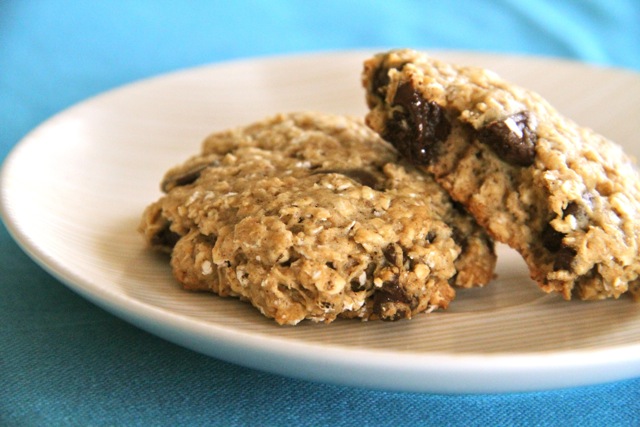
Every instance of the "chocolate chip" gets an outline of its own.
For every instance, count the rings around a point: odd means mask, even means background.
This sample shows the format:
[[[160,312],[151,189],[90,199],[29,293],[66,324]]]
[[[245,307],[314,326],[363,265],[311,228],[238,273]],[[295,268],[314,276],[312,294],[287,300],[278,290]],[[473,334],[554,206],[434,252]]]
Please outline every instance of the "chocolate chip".
[[[409,160],[416,164],[430,164],[437,155],[438,142],[446,140],[451,131],[451,125],[445,114],[445,110],[437,103],[424,99],[420,93],[412,87],[410,83],[403,83],[397,88],[393,103],[393,107],[400,106],[399,110],[395,111],[392,118],[388,120],[383,137],[390,142]]]
[[[172,249],[176,244],[181,237],[180,235],[170,230],[171,223],[167,222],[164,227],[159,230],[156,234],[151,237],[150,242],[152,246],[162,247],[163,248]]]
[[[376,293],[377,300],[380,302],[394,302],[409,303],[410,300],[402,288],[397,281],[388,281],[383,284],[381,289]]]
[[[554,267],[554,271],[563,270],[571,271],[571,265],[577,253],[575,249],[563,245],[560,249],[555,255]]]
[[[542,243],[545,248],[549,251],[553,253],[557,252],[561,249],[562,245],[562,241],[565,236],[564,234],[557,231],[548,223],[543,230],[541,234]]]
[[[477,131],[477,137],[480,142],[487,145],[502,159],[511,164],[524,167],[532,165],[535,159],[535,147],[537,140],[536,132],[530,128],[530,115],[528,111],[524,111],[512,115],[500,120],[489,123]]]
[[[373,305],[373,313],[382,319],[387,320],[395,320],[399,317],[403,317],[406,313],[400,309],[394,318],[385,317],[385,305],[390,304],[410,304],[410,299],[405,292],[396,281],[390,281],[384,283],[381,289],[374,294]]]

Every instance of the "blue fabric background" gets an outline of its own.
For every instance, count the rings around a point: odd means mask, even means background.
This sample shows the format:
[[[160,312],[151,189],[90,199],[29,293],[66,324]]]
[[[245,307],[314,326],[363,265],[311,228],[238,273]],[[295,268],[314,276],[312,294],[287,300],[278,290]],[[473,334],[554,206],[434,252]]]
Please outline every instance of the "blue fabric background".
[[[287,1],[277,0],[234,2],[210,1],[0,1],[0,162],[27,132],[52,115],[85,98],[111,88],[157,74],[218,61],[275,54],[371,47],[410,47],[469,50],[562,57],[612,67],[640,70],[640,0],[542,1]],[[640,425],[640,379],[582,388],[524,394],[456,396],[383,392],[305,382],[246,369],[191,352],[143,332],[83,300],[40,269],[18,248],[2,225],[0,231],[0,425],[462,425],[466,426],[523,425]]]

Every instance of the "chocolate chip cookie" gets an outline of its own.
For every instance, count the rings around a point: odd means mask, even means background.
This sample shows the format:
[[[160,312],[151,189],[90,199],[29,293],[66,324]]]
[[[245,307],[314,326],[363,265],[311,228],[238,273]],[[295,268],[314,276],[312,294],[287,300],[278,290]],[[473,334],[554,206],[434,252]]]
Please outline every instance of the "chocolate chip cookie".
[[[174,275],[186,289],[207,291],[248,301],[279,324],[295,324],[304,319],[329,323],[338,317],[392,320],[411,317],[418,313],[446,307],[456,294],[453,286],[468,287],[485,284],[492,279],[495,257],[492,242],[474,220],[461,209],[431,177],[401,159],[397,151],[360,121],[346,117],[313,113],[296,113],[276,116],[254,124],[214,134],[204,141],[201,153],[166,173],[161,187],[166,194],[145,210],[140,229],[150,246],[170,253]]]
[[[365,62],[363,79],[369,111],[365,121],[385,139],[390,142],[411,162],[432,174],[454,199],[465,207],[496,241],[507,243],[521,253],[529,268],[531,276],[547,292],[560,292],[565,298],[598,299],[617,297],[627,292],[637,297],[640,269],[639,245],[640,227],[640,180],[634,164],[619,146],[591,130],[580,126],[560,114],[539,95],[505,81],[491,71],[445,63],[413,50],[396,50],[377,55]]]

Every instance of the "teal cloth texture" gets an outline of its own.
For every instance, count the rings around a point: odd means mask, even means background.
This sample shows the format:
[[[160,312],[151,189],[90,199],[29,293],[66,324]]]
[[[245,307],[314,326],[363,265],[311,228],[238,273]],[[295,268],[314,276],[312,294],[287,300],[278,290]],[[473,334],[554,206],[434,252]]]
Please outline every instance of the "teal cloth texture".
[[[28,132],[53,115],[89,97],[124,84],[195,66],[251,57],[368,48],[413,47],[423,49],[446,49],[561,58],[640,72],[640,0],[433,1],[283,1],[120,1],[0,0],[0,162]],[[507,426],[512,425],[640,426],[640,379],[554,391],[495,395],[446,395],[388,392],[308,382],[244,368],[190,351],[144,332],[82,299],[39,267],[18,247],[2,224],[0,228],[0,425],[18,426],[83,425],[329,425],[334,426],[403,425]]]

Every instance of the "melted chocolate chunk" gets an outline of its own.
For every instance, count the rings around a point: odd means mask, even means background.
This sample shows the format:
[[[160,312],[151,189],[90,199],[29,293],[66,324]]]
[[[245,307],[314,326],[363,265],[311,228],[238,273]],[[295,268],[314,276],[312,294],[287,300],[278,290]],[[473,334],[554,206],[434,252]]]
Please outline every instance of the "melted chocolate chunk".
[[[507,117],[507,118],[489,123],[477,131],[477,137],[480,142],[487,145],[502,159],[510,164],[524,167],[532,165],[535,159],[535,147],[537,140],[537,136],[530,126],[530,115],[528,111],[524,111]]]
[[[384,320],[395,320],[400,317],[403,317],[404,312],[400,310],[394,319],[384,318],[384,306],[389,303],[410,304],[410,299],[397,282],[385,282],[380,290],[374,294],[373,307],[373,313],[375,314]]]
[[[392,106],[400,106],[400,110],[394,112],[392,119],[388,120],[383,137],[390,142],[408,159],[416,164],[430,164],[437,155],[437,143],[446,140],[451,131],[451,125],[446,116],[445,111],[439,104],[424,99],[421,94],[412,87],[410,83],[403,83],[397,89]]]

